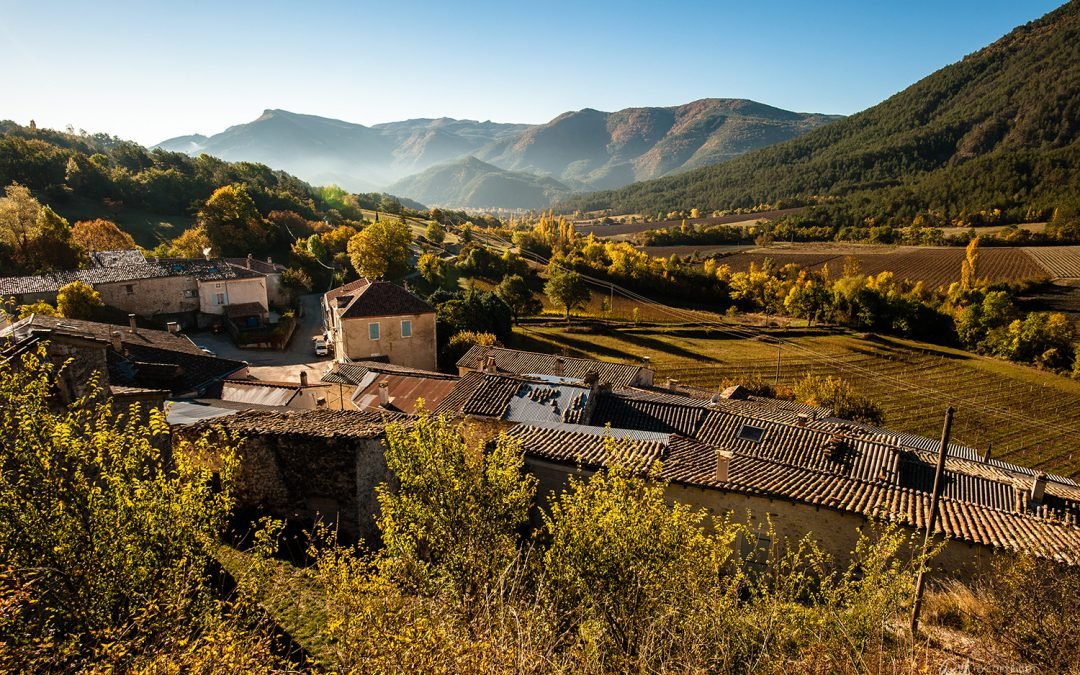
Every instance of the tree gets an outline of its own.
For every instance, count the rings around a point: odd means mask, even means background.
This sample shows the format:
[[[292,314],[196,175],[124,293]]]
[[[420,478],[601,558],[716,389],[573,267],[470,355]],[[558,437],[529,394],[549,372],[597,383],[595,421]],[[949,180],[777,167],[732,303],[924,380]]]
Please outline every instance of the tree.
[[[347,249],[350,261],[357,273],[364,277],[376,279],[399,279],[407,272],[412,238],[408,225],[402,220],[383,220],[368,226],[349,240]]]
[[[965,258],[962,264],[960,287],[964,290],[969,290],[974,288],[979,284],[978,273],[978,264],[980,256],[979,243],[979,237],[975,237],[966,247]]]
[[[506,277],[496,286],[495,292],[510,308],[516,321],[523,317],[540,313],[543,308],[542,303],[535,298],[525,279],[519,275],[515,274]]]
[[[446,276],[446,265],[439,255],[429,252],[421,255],[418,260],[417,264],[417,268],[422,278],[433,286],[438,287],[442,285]]]
[[[72,242],[77,246],[87,251],[133,250],[138,248],[133,239],[128,233],[123,232],[114,222],[99,218],[88,221],[77,221],[72,228]]]
[[[380,510],[379,521],[386,559],[394,577],[424,593],[447,587],[456,597],[469,601],[490,586],[516,556],[517,528],[525,523],[536,490],[536,479],[523,471],[524,459],[520,445],[502,434],[486,452],[481,444],[469,443],[465,426],[445,416],[433,417],[422,413],[408,428],[400,424],[387,425],[386,464],[397,480],[397,490],[383,484],[376,489]]]
[[[565,315],[568,320],[573,309],[582,306],[592,297],[583,278],[578,272],[564,270],[556,267],[550,271],[549,279],[545,285],[545,293],[555,304],[565,308]]]
[[[211,254],[221,252],[215,250],[204,225],[197,225],[187,229],[169,243],[165,248],[165,257],[191,258],[201,258]]]
[[[217,254],[224,256],[238,256],[265,251],[272,242],[271,234],[245,186],[234,184],[224,186],[215,190],[198,214],[198,222],[205,228],[205,232]]]
[[[807,374],[804,378],[795,384],[793,388],[797,400],[810,405],[831,408],[836,417],[873,425],[882,425],[885,421],[885,415],[880,406],[864,395],[860,394],[847,381],[831,376],[823,377]]]
[[[449,339],[441,357],[443,364],[448,368],[452,368],[454,364],[474,346],[502,346],[495,334],[487,332],[479,332],[467,330],[454,333]]]
[[[88,320],[94,319],[104,305],[100,293],[91,286],[80,281],[74,281],[60,288],[57,294],[57,311],[60,315],[68,318]]]
[[[435,220],[429,224],[425,232],[425,238],[437,246],[441,246],[445,239],[446,231],[442,224],[437,220]],[[433,210],[433,215],[436,210]]]
[[[226,437],[206,435],[192,440],[176,439],[173,453],[162,452],[171,439],[164,413],[158,408],[116,411],[100,391],[61,410],[55,409],[53,392],[61,378],[60,368],[50,364],[45,346],[14,360],[0,362],[0,428],[18,431],[0,435],[0,577],[0,594],[5,610],[0,619],[0,669],[11,672],[70,672],[87,670],[154,671],[167,664],[169,669],[207,671],[265,670],[273,665],[267,643],[229,618],[232,610],[212,594],[208,567],[231,508],[233,476],[237,465],[234,443]],[[217,476],[190,460],[213,451],[219,457]],[[226,644],[234,645],[236,662],[226,662]]]
[[[31,315],[58,316],[57,310],[54,306],[43,300],[38,300],[30,304],[19,305],[16,310],[17,315],[20,320]]]
[[[48,207],[40,204],[25,187],[15,184],[5,187],[4,197],[0,198],[0,263],[9,272],[18,271],[33,274],[61,269],[71,269],[77,266],[79,259],[78,252],[71,242],[71,229],[67,222]]]

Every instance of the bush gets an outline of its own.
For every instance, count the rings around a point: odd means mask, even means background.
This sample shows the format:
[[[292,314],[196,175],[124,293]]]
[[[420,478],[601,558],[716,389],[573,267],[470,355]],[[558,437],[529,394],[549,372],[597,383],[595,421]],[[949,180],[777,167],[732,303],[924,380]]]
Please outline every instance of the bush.
[[[793,389],[797,400],[803,403],[832,409],[836,417],[873,425],[882,425],[885,421],[884,412],[879,405],[855,390],[847,381],[831,376],[823,377],[807,374],[804,378],[795,384]]]

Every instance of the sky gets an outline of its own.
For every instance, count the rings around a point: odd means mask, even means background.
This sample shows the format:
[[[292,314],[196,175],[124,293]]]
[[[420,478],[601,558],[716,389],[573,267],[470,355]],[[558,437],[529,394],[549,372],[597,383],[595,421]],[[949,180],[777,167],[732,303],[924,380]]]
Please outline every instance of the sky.
[[[421,117],[447,117],[540,124],[567,110],[676,105],[705,97],[746,98],[795,111],[849,114],[865,109],[1061,4],[1039,0],[908,0],[904,1],[706,0],[691,2],[576,2],[358,1],[252,2],[217,0],[55,2],[51,0],[0,0],[0,63],[5,64],[0,96],[0,119],[108,133],[149,145],[186,133],[214,134],[275,108],[369,124]]]

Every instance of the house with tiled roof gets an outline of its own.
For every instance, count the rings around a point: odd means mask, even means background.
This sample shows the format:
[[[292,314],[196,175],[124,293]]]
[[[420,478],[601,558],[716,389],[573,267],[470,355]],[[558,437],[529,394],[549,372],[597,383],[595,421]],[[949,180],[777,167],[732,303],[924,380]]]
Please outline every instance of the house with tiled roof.
[[[646,363],[638,365],[547,354],[499,347],[475,345],[455,363],[460,374],[481,371],[521,376],[538,375],[561,377],[582,380],[589,371],[597,373],[600,383],[616,387],[649,386],[653,384],[654,373]]]
[[[367,360],[384,361],[391,364],[427,370],[436,370],[437,364],[435,309],[426,302],[400,285],[390,282],[361,279],[328,291],[323,297],[324,324],[334,350],[335,359],[343,362]]]
[[[183,325],[206,324],[220,319],[227,306],[258,302],[264,312],[268,309],[266,274],[255,270],[233,265],[222,259],[180,258],[146,258],[140,251],[100,251],[90,254],[90,265],[83,269],[59,271],[39,275],[16,277],[0,277],[0,297],[13,297],[18,304],[29,304],[41,300],[54,304],[60,288],[74,281],[86,283],[99,292],[106,307],[162,322],[175,321]]]
[[[359,361],[347,363],[337,362],[321,379],[327,386],[328,407],[335,409],[384,410],[412,414],[418,412],[421,400],[425,410],[434,410],[455,387],[459,378],[449,374],[372,361]]]

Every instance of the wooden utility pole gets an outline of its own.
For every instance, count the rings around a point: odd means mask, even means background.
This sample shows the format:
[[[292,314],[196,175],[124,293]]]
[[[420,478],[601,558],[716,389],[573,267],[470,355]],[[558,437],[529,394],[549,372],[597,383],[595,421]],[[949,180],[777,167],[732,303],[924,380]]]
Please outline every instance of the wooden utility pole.
[[[946,409],[944,423],[934,481],[929,515],[923,547],[923,556],[925,557],[936,525],[940,495],[943,488],[943,476],[954,412],[954,408],[950,406]],[[917,579],[910,623],[910,629],[913,636],[918,633],[918,623],[925,583],[926,570],[924,565],[918,575]]]
[[[782,342],[778,340],[777,347],[778,348],[777,355],[777,362],[774,383],[775,387],[779,385],[779,379],[781,371],[781,350]]]

